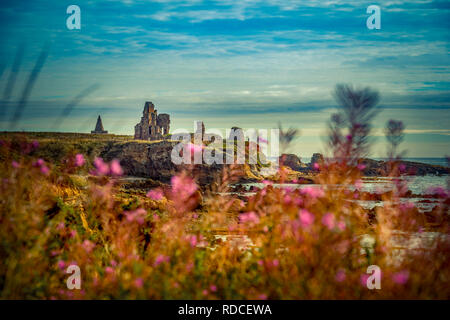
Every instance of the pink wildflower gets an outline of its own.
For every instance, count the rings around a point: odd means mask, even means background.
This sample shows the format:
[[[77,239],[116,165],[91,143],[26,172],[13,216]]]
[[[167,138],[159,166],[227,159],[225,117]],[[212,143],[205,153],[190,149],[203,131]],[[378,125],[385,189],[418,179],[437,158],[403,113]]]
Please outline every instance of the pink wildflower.
[[[142,288],[143,286],[143,279],[141,278],[137,278],[136,280],[135,278],[134,285],[137,288]]]
[[[260,294],[258,297],[258,299],[263,300],[267,300],[267,298],[268,298],[266,294]]]
[[[161,264],[162,263],[169,262],[170,258],[170,257],[164,255],[160,255],[156,257],[154,264],[155,267]]]
[[[367,281],[369,277],[369,275],[367,274],[362,274],[360,277],[360,282],[363,287],[367,287]]]
[[[301,193],[315,199],[315,198],[319,198],[324,196],[324,192],[321,188],[313,187],[306,187],[302,189],[301,188]]]
[[[314,219],[314,215],[308,211],[304,209],[301,209],[299,213],[299,218],[301,223],[303,227],[307,227],[311,225],[313,223]]]
[[[319,170],[320,168],[320,166],[316,161],[313,165],[314,169]]]
[[[342,270],[340,270],[336,273],[335,280],[338,282],[342,282],[346,279],[346,275],[345,271],[341,269]]]
[[[198,188],[194,181],[190,178],[188,177],[174,176],[171,178],[172,192],[176,195],[181,195],[184,199],[187,198],[193,194],[197,189]]]
[[[146,196],[151,199],[157,201],[161,200],[163,197],[163,192],[159,189],[153,189],[148,192]]]
[[[53,250],[50,252],[51,256],[56,256],[60,254],[61,253],[57,250]]]
[[[147,212],[146,210],[142,208],[139,208],[133,211],[125,212],[123,213],[126,215],[127,221],[131,222],[135,221],[139,224],[143,224],[145,220],[146,214],[147,216]]]
[[[40,159],[36,160],[33,164],[34,167],[40,167],[45,164],[45,161],[43,159]]]
[[[105,272],[108,274],[113,274],[114,273],[114,269],[111,267],[109,266],[105,268]]]
[[[191,247],[195,247],[197,244],[197,236],[195,235],[191,235],[189,238],[189,240]]]
[[[42,165],[40,168],[41,173],[45,175],[48,175],[50,171],[48,167],[46,165]]]
[[[59,260],[57,264],[58,268],[62,270],[65,268],[66,264],[63,260]]]
[[[326,213],[322,218],[322,224],[328,228],[328,229],[332,230],[335,226],[335,218],[333,214],[331,213]]]
[[[366,165],[362,163],[358,164],[357,168],[361,171],[365,169],[366,167]]]
[[[406,284],[409,278],[409,272],[406,270],[402,271],[401,271],[392,275],[392,279],[395,283],[403,285]]]
[[[116,159],[115,159],[111,161],[110,166],[110,171],[111,175],[116,176],[121,176],[123,174],[123,170],[121,166],[119,161]]]
[[[100,158],[98,157],[94,159],[94,164],[96,168],[97,169],[95,173],[98,175],[105,175],[109,173],[109,166]]]
[[[215,285],[211,285],[210,287],[210,291],[212,292],[216,292],[217,291],[217,287]]]
[[[209,294],[208,290],[204,289],[202,292],[203,295],[205,296]]]
[[[339,221],[337,225],[338,229],[341,229],[339,230],[344,231],[346,227],[346,225],[344,221],[342,220],[340,221]]]
[[[95,245],[94,243],[88,240],[85,240],[82,244],[82,246],[87,253],[93,252],[91,251],[94,249]]]
[[[12,167],[15,168],[19,168],[20,166],[20,164],[14,160],[11,162]]]
[[[259,223],[259,218],[257,214],[255,212],[251,211],[240,215],[239,218],[240,222],[242,223],[246,223],[255,224]]]
[[[84,157],[83,154],[76,154],[75,159],[75,166],[80,167],[84,165],[85,163],[86,162]]]

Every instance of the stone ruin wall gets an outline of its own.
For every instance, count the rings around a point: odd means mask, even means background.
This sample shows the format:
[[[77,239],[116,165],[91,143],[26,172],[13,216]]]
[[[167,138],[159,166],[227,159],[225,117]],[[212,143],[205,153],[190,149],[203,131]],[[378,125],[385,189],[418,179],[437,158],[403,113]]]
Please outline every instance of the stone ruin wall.
[[[143,114],[139,123],[135,127],[135,133],[134,138],[141,140],[160,140],[164,138],[164,135],[168,134],[170,130],[170,114],[160,114],[158,115],[154,105],[152,102],[146,102],[144,107]]]

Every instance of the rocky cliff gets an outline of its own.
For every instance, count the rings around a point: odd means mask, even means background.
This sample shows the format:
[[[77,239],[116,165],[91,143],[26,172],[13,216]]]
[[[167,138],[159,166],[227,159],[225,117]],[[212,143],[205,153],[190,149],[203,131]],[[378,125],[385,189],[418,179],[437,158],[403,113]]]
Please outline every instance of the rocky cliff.
[[[184,165],[175,165],[171,160],[171,153],[174,146],[180,142],[172,141],[162,140],[153,142],[145,141],[135,141],[114,143],[107,146],[98,155],[106,161],[110,161],[118,158],[126,176],[145,177],[164,182],[168,182],[172,176],[187,167]],[[194,173],[197,178],[199,183],[206,184],[213,182],[215,178],[221,174],[224,165],[212,164],[214,165],[200,164],[190,168]],[[244,180],[262,180],[255,165],[241,165],[241,170],[239,170]]]
[[[450,168],[441,166],[422,163],[407,161],[401,161],[397,164],[402,168],[402,173],[409,175],[423,175],[432,174],[439,175],[450,174]],[[314,173],[314,163],[320,163],[324,161],[324,157],[319,153],[315,153],[311,159],[311,163],[307,164],[302,163],[297,155],[293,154],[284,154],[279,158],[281,163],[285,166],[295,171],[306,173]],[[361,162],[365,167],[363,170],[363,176],[385,176],[388,171],[389,173],[388,162],[369,159],[362,159]]]
[[[302,171],[309,167],[306,164],[302,163],[300,158],[297,155],[293,154],[282,154],[279,158],[279,163],[290,168],[295,171]]]
[[[172,162],[170,156],[173,146],[177,144],[177,142],[164,141],[156,142],[146,142],[130,141],[132,142],[116,143],[101,151],[99,156],[103,158],[106,161],[110,161],[113,159],[118,159],[126,175],[141,177],[146,177],[157,180],[165,181],[169,181],[171,176],[172,176],[176,173],[178,169]]]
[[[426,175],[430,174],[435,175],[441,175],[450,174],[450,168],[441,166],[409,161],[400,161],[398,165],[403,169],[401,169],[402,173],[410,175]],[[389,166],[388,162],[384,161],[380,161],[369,159],[363,159],[362,162],[365,166],[363,173],[366,176],[384,176],[389,170],[388,166]]]

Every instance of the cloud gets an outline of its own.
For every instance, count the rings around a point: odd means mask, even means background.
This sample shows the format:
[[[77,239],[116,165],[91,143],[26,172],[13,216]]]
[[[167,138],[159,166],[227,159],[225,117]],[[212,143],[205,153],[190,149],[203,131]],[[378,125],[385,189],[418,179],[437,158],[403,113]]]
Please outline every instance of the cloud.
[[[449,68],[450,64],[450,56],[446,53],[426,53],[428,54],[410,55],[403,55],[405,54],[394,56],[383,56],[373,57],[362,60],[345,61],[343,64],[356,65],[360,67],[389,68],[411,68],[420,67]]]

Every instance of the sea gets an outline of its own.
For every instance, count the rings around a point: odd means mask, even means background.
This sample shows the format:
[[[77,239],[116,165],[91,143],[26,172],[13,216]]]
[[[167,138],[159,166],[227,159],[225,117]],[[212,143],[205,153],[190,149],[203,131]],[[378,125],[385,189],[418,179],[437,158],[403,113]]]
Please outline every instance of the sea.
[[[403,158],[401,159],[405,161],[416,162],[433,165],[438,165],[446,167],[449,167],[449,163],[446,157],[437,157],[439,158],[433,157],[422,158],[416,157],[411,157],[409,158]],[[312,158],[308,157],[300,157],[302,163],[310,163]],[[371,159],[379,161],[385,161],[389,160],[388,158],[384,158],[368,157]],[[276,161],[277,157],[266,157],[271,161]]]
[[[405,182],[408,189],[414,194],[418,196],[418,198],[413,200],[418,201],[423,200],[422,196],[435,193],[437,188],[448,190],[450,185],[450,175],[426,175],[424,176],[403,176],[401,179]],[[362,180],[362,186],[361,190],[367,192],[377,192],[375,193],[385,192],[393,189],[394,185],[393,178],[387,177],[364,177]],[[402,158],[406,161],[417,162],[428,164],[445,166],[448,167],[448,163],[446,158]],[[301,189],[307,187],[321,187],[320,185],[312,184],[303,184],[299,185],[291,184],[274,184],[275,187],[282,187],[297,188]],[[262,189],[265,185],[261,183],[250,183],[244,185],[249,189],[254,186]],[[277,169],[275,165],[264,169],[268,171],[263,173],[269,175],[275,173]],[[303,157],[302,162],[307,163],[311,160],[304,158]],[[385,158],[372,158],[375,160],[388,160]]]

